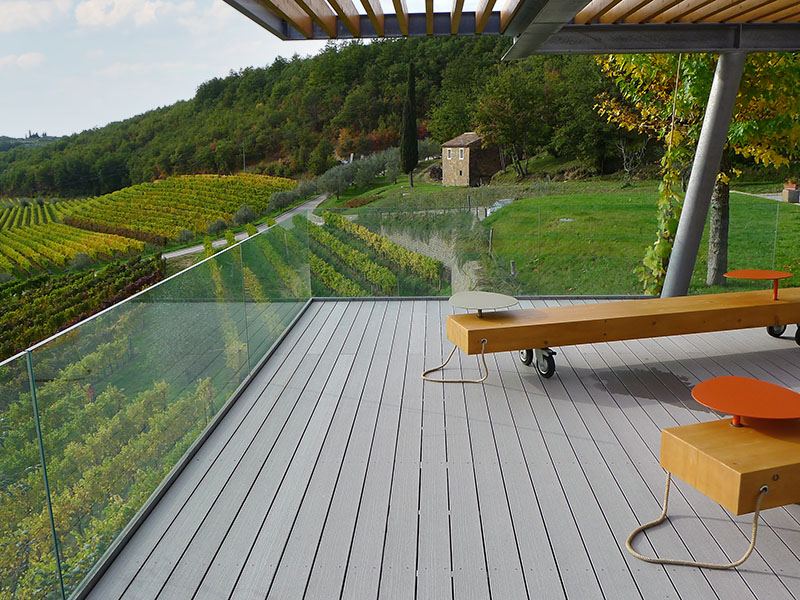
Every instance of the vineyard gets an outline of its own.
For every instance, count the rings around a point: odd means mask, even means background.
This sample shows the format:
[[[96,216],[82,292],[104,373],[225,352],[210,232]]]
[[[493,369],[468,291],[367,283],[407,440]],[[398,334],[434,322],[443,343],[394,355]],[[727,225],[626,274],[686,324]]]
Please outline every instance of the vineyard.
[[[204,175],[182,176],[132,186],[115,192],[76,203],[64,220],[67,224],[89,230],[117,234],[163,245],[175,238],[182,229],[189,229],[196,233],[204,233],[209,224],[219,219],[228,222],[242,204],[248,204],[259,214],[267,211],[271,194],[290,189],[296,184],[293,180],[262,175],[242,175],[228,176]]]
[[[142,257],[123,262],[111,263],[98,270],[57,276],[40,275],[29,279],[12,280],[0,286],[0,302],[5,307],[0,317],[0,361],[49,336],[131,295],[163,278],[164,272],[162,261],[152,257]]]
[[[325,226],[321,227],[312,224],[300,214],[294,217],[294,235],[308,235],[297,244],[307,244],[310,264],[312,289],[315,296],[336,296],[437,295],[446,294],[449,284],[447,274],[442,263],[432,258],[409,250],[337,214],[324,212]]]
[[[109,260],[120,254],[126,255],[134,251],[144,250],[144,242],[113,234],[87,231],[55,222],[17,227],[0,231],[0,271],[10,274],[27,276],[43,270],[62,269],[79,253],[86,253],[91,260],[105,259]]]

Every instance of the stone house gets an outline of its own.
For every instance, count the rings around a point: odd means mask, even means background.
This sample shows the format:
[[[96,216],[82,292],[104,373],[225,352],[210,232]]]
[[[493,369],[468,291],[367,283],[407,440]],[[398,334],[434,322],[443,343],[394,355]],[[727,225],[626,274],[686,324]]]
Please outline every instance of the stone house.
[[[442,144],[442,181],[444,186],[477,186],[488,182],[494,174],[502,168],[499,149],[493,146],[482,148],[482,138],[474,132],[467,132]]]

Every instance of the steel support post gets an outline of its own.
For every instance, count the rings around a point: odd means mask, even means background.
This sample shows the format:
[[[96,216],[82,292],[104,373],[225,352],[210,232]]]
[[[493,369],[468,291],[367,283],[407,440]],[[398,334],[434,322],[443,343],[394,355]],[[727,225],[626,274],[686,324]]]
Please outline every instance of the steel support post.
[[[665,297],[682,296],[687,294],[699,247],[729,127],[746,57],[746,52],[734,52],[720,55],[716,68],[713,82],[696,151],[674,245],[670,259],[661,296]]]

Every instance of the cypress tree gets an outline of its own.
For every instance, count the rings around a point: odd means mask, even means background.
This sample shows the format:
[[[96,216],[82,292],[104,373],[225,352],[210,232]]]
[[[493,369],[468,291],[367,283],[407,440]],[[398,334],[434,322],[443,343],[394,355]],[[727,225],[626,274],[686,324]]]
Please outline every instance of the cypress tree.
[[[410,186],[413,187],[413,169],[417,166],[418,162],[417,128],[416,123],[415,80],[413,61],[409,65],[407,95],[403,105],[400,153],[401,167],[404,173],[408,173]]]

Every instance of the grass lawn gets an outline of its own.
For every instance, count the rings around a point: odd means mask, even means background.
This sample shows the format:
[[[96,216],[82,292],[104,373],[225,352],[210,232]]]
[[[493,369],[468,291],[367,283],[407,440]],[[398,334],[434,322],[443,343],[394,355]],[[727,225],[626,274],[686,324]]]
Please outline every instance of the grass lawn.
[[[625,189],[600,193],[581,193],[524,199],[498,211],[483,222],[483,226],[494,228],[493,253],[498,268],[507,271],[511,260],[515,261],[518,294],[639,294],[642,289],[633,270],[640,264],[645,248],[653,242],[656,223],[655,205],[657,184],[644,182]],[[775,268],[797,271],[800,277],[800,254],[797,249],[797,233],[800,229],[800,207],[740,194],[732,194],[728,269],[753,268],[773,268],[773,251]],[[707,230],[703,238],[691,286],[692,293],[761,288],[764,283],[740,281],[710,288],[705,285],[707,238]]]

